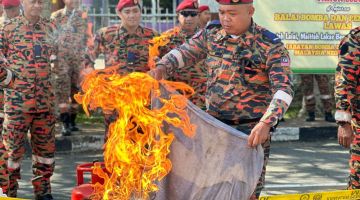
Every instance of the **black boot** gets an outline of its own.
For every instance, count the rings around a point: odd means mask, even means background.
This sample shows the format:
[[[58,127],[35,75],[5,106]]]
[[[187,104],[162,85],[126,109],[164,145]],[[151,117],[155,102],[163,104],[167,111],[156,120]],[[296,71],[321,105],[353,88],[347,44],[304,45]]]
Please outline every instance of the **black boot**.
[[[35,200],[53,200],[53,198],[51,194],[48,194],[44,195],[36,195]]]
[[[308,112],[308,117],[306,119],[307,122],[311,122],[315,121],[315,112]]]
[[[77,114],[71,114],[70,117],[70,130],[73,131],[80,131],[80,129],[76,126],[76,122],[75,122]]]
[[[69,113],[61,113],[60,115],[60,119],[62,122],[62,130],[61,132],[63,136],[69,136],[71,135],[70,124],[70,117]]]
[[[336,122],[335,118],[334,117],[331,112],[325,112],[325,121],[330,122]]]

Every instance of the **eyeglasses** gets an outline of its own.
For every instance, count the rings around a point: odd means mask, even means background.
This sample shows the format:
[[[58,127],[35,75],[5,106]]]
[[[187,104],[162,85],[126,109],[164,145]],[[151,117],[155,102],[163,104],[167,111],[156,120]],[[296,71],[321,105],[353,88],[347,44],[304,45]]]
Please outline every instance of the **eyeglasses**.
[[[194,11],[182,11],[179,13],[185,17],[189,17],[188,16],[194,17],[198,15],[198,12]]]

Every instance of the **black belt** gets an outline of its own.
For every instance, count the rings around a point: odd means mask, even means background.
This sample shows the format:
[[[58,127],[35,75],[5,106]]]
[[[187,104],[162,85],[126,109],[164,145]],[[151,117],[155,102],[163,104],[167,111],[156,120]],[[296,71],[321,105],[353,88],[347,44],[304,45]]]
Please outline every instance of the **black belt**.
[[[261,118],[248,119],[236,120],[229,120],[217,118],[218,120],[223,122],[224,123],[228,125],[241,125],[255,122],[259,122]]]

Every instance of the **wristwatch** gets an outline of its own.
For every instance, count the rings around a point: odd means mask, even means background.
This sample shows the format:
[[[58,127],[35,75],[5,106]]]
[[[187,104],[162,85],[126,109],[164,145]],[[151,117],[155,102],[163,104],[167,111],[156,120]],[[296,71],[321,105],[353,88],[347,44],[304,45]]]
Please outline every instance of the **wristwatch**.
[[[336,121],[336,124],[340,126],[343,126],[347,124],[352,124],[350,122],[346,121]]]

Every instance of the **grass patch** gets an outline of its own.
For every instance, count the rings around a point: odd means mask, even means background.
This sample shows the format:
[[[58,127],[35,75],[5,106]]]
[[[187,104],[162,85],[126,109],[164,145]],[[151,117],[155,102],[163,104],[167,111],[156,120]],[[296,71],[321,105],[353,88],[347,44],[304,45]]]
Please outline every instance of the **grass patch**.
[[[102,123],[102,124],[104,123],[104,119],[102,115],[103,114],[97,113],[93,113],[89,116],[88,116],[83,112],[79,112],[81,113],[78,113],[76,120],[77,123],[83,124],[87,124]]]
[[[298,118],[298,115],[301,109],[301,107],[295,106],[290,106],[286,113],[284,117],[286,119],[293,119]]]

